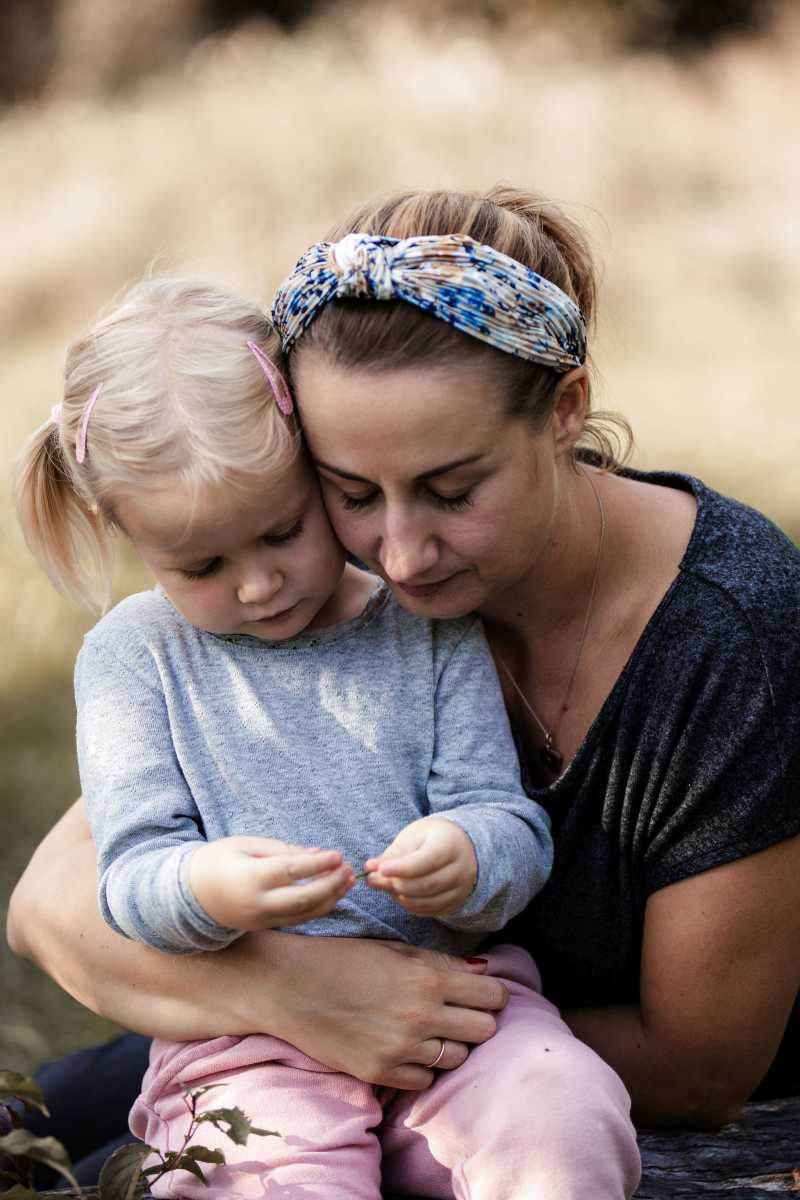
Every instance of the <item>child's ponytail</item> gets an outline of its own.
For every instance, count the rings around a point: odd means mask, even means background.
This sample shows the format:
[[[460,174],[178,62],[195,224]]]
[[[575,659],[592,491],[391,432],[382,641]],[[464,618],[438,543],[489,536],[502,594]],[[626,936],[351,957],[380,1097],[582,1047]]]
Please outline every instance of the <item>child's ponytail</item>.
[[[51,421],[38,428],[24,445],[17,461],[14,488],[18,518],[28,546],[55,586],[82,605],[96,612],[104,612],[110,602],[112,570],[111,525],[98,504],[93,503],[76,488],[63,450],[59,425]]]

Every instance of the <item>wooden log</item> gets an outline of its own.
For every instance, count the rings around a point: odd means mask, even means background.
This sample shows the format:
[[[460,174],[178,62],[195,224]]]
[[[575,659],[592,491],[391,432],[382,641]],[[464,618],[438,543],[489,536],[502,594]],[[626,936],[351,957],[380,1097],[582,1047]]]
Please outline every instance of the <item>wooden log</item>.
[[[642,1181],[634,1200],[772,1200],[777,1195],[800,1195],[800,1096],[787,1099],[748,1105],[741,1120],[716,1133],[640,1131],[639,1139],[643,1165]],[[56,1200],[79,1194],[70,1191],[41,1193]],[[86,1200],[95,1200],[97,1193],[94,1189],[79,1193]],[[409,1197],[387,1195],[384,1200],[413,1200]]]
[[[703,1200],[714,1197],[724,1200],[769,1200],[779,1194],[800,1196],[800,1096],[787,1099],[750,1104],[739,1121],[715,1133],[641,1131],[639,1139],[643,1163],[643,1178],[635,1200]]]

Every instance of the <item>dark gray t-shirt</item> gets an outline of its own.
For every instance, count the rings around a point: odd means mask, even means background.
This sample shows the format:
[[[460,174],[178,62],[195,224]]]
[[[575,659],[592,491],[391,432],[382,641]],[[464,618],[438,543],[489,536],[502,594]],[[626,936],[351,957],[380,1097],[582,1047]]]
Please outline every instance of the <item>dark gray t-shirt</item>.
[[[632,655],[567,771],[551,787],[529,789],[551,816],[555,850],[553,873],[544,889],[505,932],[532,952],[542,971],[546,993],[561,1007],[636,1003],[645,905],[650,894],[672,883],[764,849],[800,831],[800,551],[762,515],[688,477],[676,474],[625,472],[640,480],[693,491],[698,507],[695,528],[677,577],[644,631]],[[789,1032],[781,1052],[782,1064],[794,1070],[800,1087],[800,1064],[796,1034]]]

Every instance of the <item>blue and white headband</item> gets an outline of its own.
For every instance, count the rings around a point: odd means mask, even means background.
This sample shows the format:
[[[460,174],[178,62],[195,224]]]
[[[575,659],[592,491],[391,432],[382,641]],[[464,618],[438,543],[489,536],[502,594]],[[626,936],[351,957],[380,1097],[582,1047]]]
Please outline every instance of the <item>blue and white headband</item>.
[[[401,239],[352,233],[335,243],[321,242],[308,249],[276,291],[271,317],[287,353],[327,302],[337,299],[403,300],[443,320],[455,328],[498,349],[563,373],[586,362],[586,323],[580,308],[559,287],[514,259],[465,235],[425,236]]]

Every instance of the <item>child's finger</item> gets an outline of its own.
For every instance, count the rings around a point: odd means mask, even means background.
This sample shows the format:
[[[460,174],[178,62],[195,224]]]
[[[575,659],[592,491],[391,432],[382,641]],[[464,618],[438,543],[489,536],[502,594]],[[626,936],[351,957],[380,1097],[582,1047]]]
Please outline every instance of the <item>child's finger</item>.
[[[264,889],[277,888],[286,884],[292,884],[304,879],[311,879],[328,873],[342,865],[341,853],[335,851],[309,852],[266,858],[257,863],[258,876]]]
[[[391,880],[392,888],[395,895],[402,894],[406,898],[421,899],[432,897],[437,897],[455,887],[459,884],[459,871],[455,864],[451,863],[444,867],[425,875],[408,877],[396,877]]]
[[[415,899],[402,895],[396,895],[395,899],[409,913],[422,917],[444,915],[454,912],[463,904],[463,894],[457,889],[452,889],[432,897]]]
[[[376,870],[386,877],[410,878],[428,874],[447,865],[452,860],[452,847],[428,843],[401,857],[393,858],[382,857],[377,863]]]
[[[275,838],[240,835],[227,840],[231,847],[236,850],[256,858],[264,858],[290,854],[301,854],[320,853],[319,848],[290,843]]]
[[[307,883],[274,888],[265,893],[263,901],[264,916],[272,921],[297,922],[311,919],[328,911],[352,885],[353,877],[352,870],[345,865],[325,876]]]

